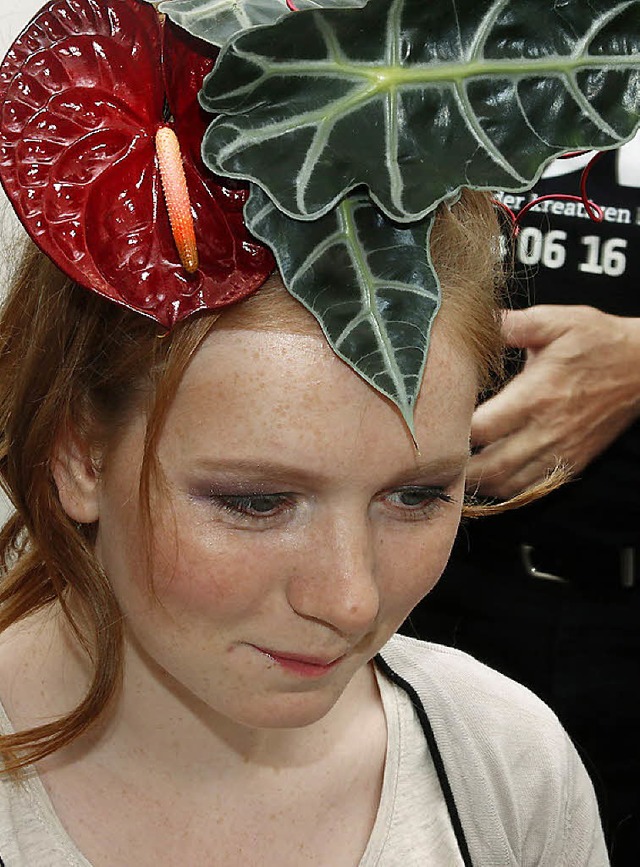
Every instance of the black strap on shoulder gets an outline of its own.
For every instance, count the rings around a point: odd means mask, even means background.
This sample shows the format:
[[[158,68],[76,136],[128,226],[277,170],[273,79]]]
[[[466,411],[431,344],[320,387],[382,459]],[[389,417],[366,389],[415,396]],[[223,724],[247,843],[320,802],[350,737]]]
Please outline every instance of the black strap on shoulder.
[[[430,751],[457,842],[465,867],[473,867],[467,842],[451,788],[433,730],[424,706],[414,687],[394,671],[382,657],[379,653],[375,658],[376,665],[387,678],[407,693],[415,709]]]

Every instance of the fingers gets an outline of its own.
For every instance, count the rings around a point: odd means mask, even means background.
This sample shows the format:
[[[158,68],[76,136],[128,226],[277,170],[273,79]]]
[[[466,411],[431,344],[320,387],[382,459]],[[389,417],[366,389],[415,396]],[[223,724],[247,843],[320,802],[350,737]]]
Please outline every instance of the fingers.
[[[545,393],[547,383],[539,381],[541,374],[532,372],[530,364],[526,364],[524,369],[505,386],[500,393],[479,406],[474,414],[471,439],[472,446],[482,446],[496,441],[519,430],[528,424],[536,398]],[[503,334],[509,346],[530,350],[545,348],[567,330],[566,309],[549,305],[541,305],[518,311],[506,311],[503,316]]]
[[[570,327],[573,311],[565,306],[555,305],[538,305],[522,310],[510,310],[504,312],[502,330],[503,338],[508,346],[525,349],[538,349],[548,344],[562,335]]]
[[[516,495],[526,488],[543,480],[549,471],[562,462],[549,446],[543,436],[538,436],[536,430],[526,427],[514,434],[506,437],[485,447],[481,452],[470,459],[467,474],[467,490],[485,496],[497,497],[504,499]]]
[[[467,476],[468,488],[487,496],[510,497],[543,478],[558,462],[555,450],[557,442],[553,423],[539,404],[539,378],[525,369],[497,395],[477,409],[472,420],[471,442],[474,447],[480,446],[481,450],[470,459]]]
[[[530,416],[531,396],[531,390],[529,384],[529,377],[525,370],[504,387],[502,391],[478,407],[473,414],[471,433],[471,445],[475,447],[487,445],[519,430],[526,425]]]

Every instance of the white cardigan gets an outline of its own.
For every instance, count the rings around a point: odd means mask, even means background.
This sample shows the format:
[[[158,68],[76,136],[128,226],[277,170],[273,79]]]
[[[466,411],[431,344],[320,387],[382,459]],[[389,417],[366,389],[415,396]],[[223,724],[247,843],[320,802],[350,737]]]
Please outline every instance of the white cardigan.
[[[431,744],[435,767],[442,761],[440,777],[444,792],[449,785],[455,807],[448,801],[455,830],[457,813],[463,832],[457,834],[464,858],[464,840],[468,846],[467,863],[479,867],[605,867],[609,864],[593,786],[576,751],[554,713],[526,688],[503,676],[460,651],[395,635],[380,653],[384,664],[405,684],[423,706],[428,722],[422,727],[431,728],[436,747]]]

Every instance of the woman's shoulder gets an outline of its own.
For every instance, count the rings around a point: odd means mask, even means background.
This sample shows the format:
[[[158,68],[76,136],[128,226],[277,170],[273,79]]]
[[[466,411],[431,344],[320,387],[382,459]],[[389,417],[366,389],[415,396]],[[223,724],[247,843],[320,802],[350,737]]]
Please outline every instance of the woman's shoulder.
[[[493,717],[504,720],[506,716],[526,725],[527,721],[559,730],[564,738],[564,732],[552,710],[527,688],[484,664],[468,654],[455,648],[415,639],[398,634],[393,636],[380,652],[380,656],[394,673],[413,688],[425,705],[434,706],[438,703],[455,705],[458,716],[475,715],[481,710],[483,721]]]
[[[496,847],[503,852],[505,865],[538,864],[604,865],[608,863],[593,787],[576,750],[553,711],[531,691],[459,650],[398,635],[393,637],[381,650],[382,670],[412,697],[423,726],[439,755],[465,830],[475,863],[493,863]]]
[[[455,740],[458,734],[474,741],[474,748],[489,761],[522,757],[525,750],[532,758],[541,753],[548,757],[550,769],[558,769],[569,760],[574,761],[572,744],[553,710],[527,688],[458,649],[395,634],[379,654],[391,671],[414,691],[426,711],[435,734],[445,743]]]

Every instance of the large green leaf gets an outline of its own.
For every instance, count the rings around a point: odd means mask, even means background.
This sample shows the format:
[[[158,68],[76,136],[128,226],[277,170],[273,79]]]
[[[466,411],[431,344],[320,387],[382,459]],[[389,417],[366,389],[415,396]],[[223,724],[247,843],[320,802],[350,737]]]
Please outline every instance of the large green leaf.
[[[203,39],[217,46],[221,46],[231,37],[241,31],[254,26],[272,24],[284,16],[291,13],[284,0],[164,0],[160,3],[155,0],[147,0],[155,5],[159,12],[167,14],[170,19],[193,35]],[[294,5],[300,10],[339,7],[354,7],[364,5],[368,0],[296,0]]]
[[[249,230],[274,249],[279,268],[289,291],[316,317],[335,352],[375,388],[395,402],[413,433],[413,407],[420,387],[432,323],[439,306],[439,284],[428,255],[432,215],[409,226],[390,222],[371,202],[366,194],[345,198],[330,214],[312,222],[292,220],[280,212],[260,188],[254,186],[244,211]]]
[[[298,12],[271,26],[254,28],[235,36],[223,51],[200,96],[204,107],[217,115],[203,141],[204,160],[216,173],[254,181],[266,190],[280,209],[295,217],[312,220],[328,212],[357,185],[366,185],[374,201],[394,220],[418,220],[461,187],[517,189],[529,188],[549,159],[568,150],[613,147],[630,138],[640,123],[640,0],[370,0],[364,8]]]

